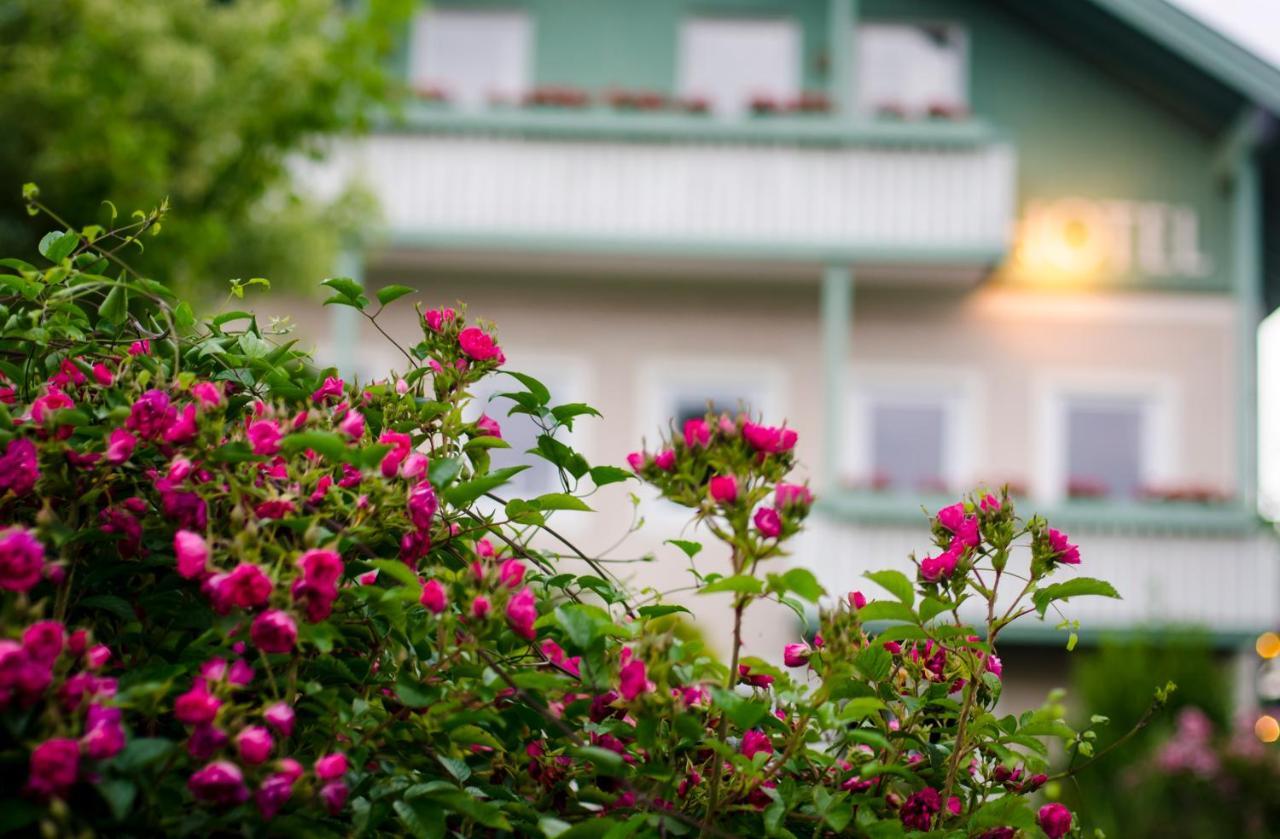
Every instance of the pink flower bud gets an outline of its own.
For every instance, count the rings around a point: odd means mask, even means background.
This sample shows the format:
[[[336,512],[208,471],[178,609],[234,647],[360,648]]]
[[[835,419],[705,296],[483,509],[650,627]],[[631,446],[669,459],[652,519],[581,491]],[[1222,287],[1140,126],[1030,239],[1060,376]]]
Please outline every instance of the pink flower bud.
[[[270,733],[264,726],[249,726],[242,730],[236,737],[236,747],[242,760],[249,765],[257,765],[266,761],[274,745],[274,741]]]
[[[784,646],[784,664],[788,667],[799,667],[807,665],[812,651],[807,643],[792,643]]]
[[[323,780],[330,780],[342,777],[348,770],[348,760],[343,752],[335,752],[321,757],[316,760],[314,766],[314,771],[317,777]]]
[[[659,469],[669,472],[675,469],[676,460],[675,451],[668,449],[657,454],[654,459],[654,463]]]
[[[767,538],[777,538],[781,533],[782,528],[780,516],[776,510],[770,507],[760,507],[754,515],[754,522],[761,535]]]
[[[263,718],[267,724],[285,738],[292,736],[295,722],[295,712],[289,705],[283,702],[277,702],[267,707],[263,713]]]
[[[716,502],[723,505],[731,504],[736,501],[738,494],[738,482],[736,477],[732,475],[726,476],[713,476],[709,482],[709,495]]]
[[[174,542],[177,570],[180,576],[187,579],[194,579],[204,575],[209,557],[209,549],[204,539],[197,533],[187,530],[180,530],[175,533]]]
[[[423,584],[420,603],[433,613],[440,614],[445,610],[447,603],[447,598],[444,588],[438,580],[432,579]]]

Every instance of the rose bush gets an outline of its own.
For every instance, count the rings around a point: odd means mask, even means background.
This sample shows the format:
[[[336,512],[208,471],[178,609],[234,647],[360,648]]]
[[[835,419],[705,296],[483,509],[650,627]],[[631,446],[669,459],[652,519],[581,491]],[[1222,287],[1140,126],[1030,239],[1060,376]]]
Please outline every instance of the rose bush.
[[[938,550],[916,562],[916,579],[894,570],[868,575],[889,597],[822,590],[811,573],[783,560],[815,501],[808,487],[791,480],[796,432],[743,416],[707,414],[627,458],[631,469],[590,464],[557,433],[597,413],[584,404],[556,404],[538,380],[508,370],[495,329],[451,308],[428,309],[400,374],[360,385],[315,366],[286,336],[238,310],[200,321],[159,283],[133,274],[121,255],[160,218],[152,212],[119,229],[55,230],[40,243],[49,266],[0,261],[0,590],[0,711],[5,797],[0,820],[7,829],[38,827],[48,836],[90,831],[138,835],[281,835],[792,836],[828,835],[1064,836],[1080,828],[1070,811],[1032,798],[1048,777],[1048,738],[1088,756],[1093,732],[1070,729],[1057,702],[1020,717],[995,715],[1003,671],[995,644],[1005,626],[1072,596],[1116,593],[1097,579],[1048,580],[1083,560],[1076,546],[1040,518],[1018,519],[1007,495],[975,494],[929,520]],[[597,487],[638,479],[691,510],[702,532],[728,546],[728,566],[695,578],[701,592],[731,595],[736,641],[751,604],[767,597],[819,615],[816,635],[785,646],[786,670],[732,651],[728,663],[680,630],[682,606],[638,601],[602,564],[565,542],[546,522],[559,511],[585,511]],[[503,488],[522,467],[491,469],[489,451],[503,445],[500,416],[468,420],[472,389],[488,376],[504,376],[509,412],[527,414],[543,430],[532,453],[558,469],[563,491],[530,498],[507,497]],[[389,285],[372,301],[355,281],[330,278],[331,303],[353,307],[376,326],[381,310],[411,289]],[[985,618],[975,630],[959,616],[966,602]],[[692,558],[701,544],[672,540]]]

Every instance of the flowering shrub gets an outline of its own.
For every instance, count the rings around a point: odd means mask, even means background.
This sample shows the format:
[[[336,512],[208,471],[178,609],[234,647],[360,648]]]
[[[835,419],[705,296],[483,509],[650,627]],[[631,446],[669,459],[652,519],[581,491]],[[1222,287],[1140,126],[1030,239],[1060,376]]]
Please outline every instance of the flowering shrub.
[[[747,417],[709,414],[665,435],[653,451],[631,454],[628,469],[591,465],[556,435],[596,412],[584,404],[558,404],[536,379],[509,371],[494,328],[447,307],[426,310],[401,374],[362,386],[320,369],[247,312],[229,312],[200,323],[158,283],[132,275],[119,253],[160,218],[149,213],[119,230],[54,231],[40,245],[51,266],[4,261],[0,342],[0,589],[4,589],[0,682],[9,827],[200,836],[220,833],[610,836],[655,835],[820,835],[1065,836],[1079,827],[1066,808],[1030,799],[1047,778],[1047,737],[1087,756],[1093,732],[1070,729],[1056,704],[1020,717],[994,715],[1003,673],[995,643],[1008,624],[1076,595],[1116,595],[1108,584],[1080,576],[1048,581],[1083,561],[1079,549],[1040,518],[1018,519],[1007,496],[982,493],[941,510],[929,520],[938,550],[916,562],[916,579],[892,570],[868,575],[889,597],[842,592],[830,600],[809,572],[782,560],[814,503],[808,487],[790,481],[796,432]],[[585,495],[637,476],[691,511],[701,529],[730,548],[728,566],[695,578],[701,592],[731,594],[735,639],[727,664],[677,629],[682,606],[636,600],[609,572],[545,525],[559,511],[588,511]],[[522,467],[491,469],[489,450],[504,446],[500,418],[467,419],[471,388],[494,374],[510,380],[509,411],[528,414],[543,430],[532,453],[557,467],[564,491],[530,498],[504,497],[503,487]],[[820,606],[818,635],[785,646],[785,671],[738,653],[742,622],[759,599]],[[408,287],[381,288],[375,305],[355,281],[333,278],[329,303],[352,307],[373,323]],[[966,602],[986,619],[974,630],[959,617]],[[673,542],[692,558],[701,544]]]

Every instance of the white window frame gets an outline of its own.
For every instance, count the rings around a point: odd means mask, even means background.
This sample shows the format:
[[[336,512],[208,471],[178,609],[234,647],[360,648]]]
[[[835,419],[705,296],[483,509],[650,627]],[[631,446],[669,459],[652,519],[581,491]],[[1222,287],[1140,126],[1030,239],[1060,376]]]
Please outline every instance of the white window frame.
[[[804,53],[803,32],[798,20],[790,16],[709,14],[686,16],[680,22],[677,46],[676,88],[683,97],[708,97],[711,112],[716,116],[730,118],[741,117],[750,111],[749,101],[721,102],[714,99],[715,91],[699,89],[689,78],[693,61],[693,28],[699,25],[730,24],[765,25],[777,25],[785,28],[789,40],[786,47],[790,54],[786,76],[777,80],[775,90],[745,91],[747,97],[758,93],[777,97],[781,106],[801,93],[803,86],[803,69]]]
[[[425,9],[414,16],[411,24],[408,51],[408,75],[410,84],[447,84],[447,79],[431,78],[423,64],[423,54],[419,52],[421,42],[426,38],[426,31],[433,18],[459,17],[519,20],[523,30],[520,34],[522,45],[520,90],[505,90],[483,91],[486,98],[491,94],[515,97],[521,97],[532,84],[534,64],[535,24],[533,17],[527,10],[513,6],[498,6],[478,8],[453,5],[441,5]],[[455,106],[467,109],[481,109],[487,106],[487,101],[459,101],[456,97],[456,92],[446,88],[444,92]]]
[[[860,67],[859,30],[866,27],[941,27],[959,32],[960,38],[960,57],[961,75],[959,91],[962,100],[951,104],[964,109],[972,108],[972,91],[971,40],[969,28],[960,20],[918,20],[891,18],[874,18],[855,22],[850,35],[853,46],[854,63],[850,70],[853,76],[849,81],[853,86],[855,112],[861,116],[876,117],[876,106],[885,103],[863,102],[859,83]],[[907,116],[912,119],[927,116],[925,112],[908,110]]]
[[[977,466],[984,461],[985,437],[982,433],[983,380],[977,370],[967,367],[902,364],[870,364],[857,366],[850,374],[846,402],[846,438],[840,480],[866,480],[871,478],[875,460],[873,448],[873,408],[880,402],[895,400],[940,405],[944,416],[944,435],[940,478],[951,492],[963,491],[974,481]],[[916,487],[893,490],[900,494],[918,494]]]
[[[1036,498],[1047,503],[1061,503],[1067,499],[1067,458],[1068,454],[1067,413],[1073,399],[1136,399],[1143,405],[1140,480],[1143,486],[1172,483],[1181,473],[1180,429],[1182,424],[1180,387],[1173,377],[1152,373],[1087,370],[1036,371],[1036,383],[1032,390],[1035,450],[1032,489]]]

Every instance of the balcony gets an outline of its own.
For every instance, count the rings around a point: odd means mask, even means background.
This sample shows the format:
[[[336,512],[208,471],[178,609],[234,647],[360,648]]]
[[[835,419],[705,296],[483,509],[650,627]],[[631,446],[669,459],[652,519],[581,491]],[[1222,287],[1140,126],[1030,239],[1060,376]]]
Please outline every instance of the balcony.
[[[371,187],[381,202],[392,246],[778,260],[809,262],[852,261],[874,264],[929,264],[988,265],[1003,256],[1013,214],[1014,160],[1012,149],[979,122],[849,123],[826,116],[783,116],[725,121],[685,114],[633,114],[596,110],[577,112],[506,109],[477,114],[416,105],[404,123],[382,129],[363,141],[340,148],[330,163],[302,176],[324,195],[353,177]]]

